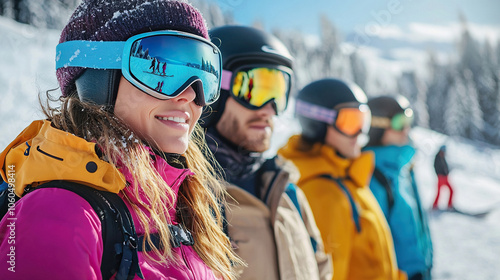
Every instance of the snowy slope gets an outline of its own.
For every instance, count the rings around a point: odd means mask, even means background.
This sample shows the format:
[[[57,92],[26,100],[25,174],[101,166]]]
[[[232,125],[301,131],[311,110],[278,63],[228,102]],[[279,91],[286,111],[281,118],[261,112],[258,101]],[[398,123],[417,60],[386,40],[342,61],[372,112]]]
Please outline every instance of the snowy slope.
[[[19,24],[7,18],[0,17],[0,57],[0,93],[2,109],[0,111],[0,131],[2,135],[0,142],[0,146],[4,147],[32,120],[41,116],[38,103],[38,90],[44,91],[57,87],[57,81],[55,77],[55,47],[58,41],[59,32],[51,30],[39,30],[26,25]]]
[[[412,136],[419,150],[415,170],[423,201],[429,208],[435,198],[435,186],[437,179],[434,174],[433,165],[434,156],[441,144],[446,142],[448,159],[451,168],[450,183],[454,185],[454,201],[457,208],[472,212],[497,207],[485,219],[479,219],[452,213],[430,213],[430,219],[431,233],[433,238],[435,259],[435,279],[465,280],[482,279],[500,279],[498,271],[500,255],[500,209],[500,182],[498,176],[494,173],[479,171],[500,167],[496,163],[500,159],[498,150],[494,151],[480,151],[472,146],[448,139],[442,135],[422,129],[414,129]],[[440,203],[444,207],[447,196]]]
[[[9,144],[24,127],[33,120],[41,117],[37,99],[38,91],[45,91],[57,87],[54,66],[54,50],[58,40],[59,31],[49,30],[37,30],[0,17],[0,62],[0,81],[2,110],[0,110],[0,150]],[[434,155],[440,145],[445,142],[448,146],[449,163],[453,169],[450,178],[456,189],[456,206],[465,210],[472,211],[484,209],[495,205],[500,209],[500,165],[500,151],[485,147],[480,147],[462,142],[421,128],[415,128],[412,132],[412,136],[418,148],[416,163],[416,174],[424,204],[428,207],[432,202],[435,191],[436,180],[432,167]],[[449,212],[431,213],[430,222],[435,250],[435,267],[433,274],[435,280],[486,280],[499,279],[500,239],[500,210],[495,210],[483,220]],[[272,152],[285,143],[289,136],[299,131],[297,123],[293,118],[292,111],[289,110],[277,120]],[[57,97],[61,92],[57,91],[52,94]],[[291,103],[289,109],[294,108]]]

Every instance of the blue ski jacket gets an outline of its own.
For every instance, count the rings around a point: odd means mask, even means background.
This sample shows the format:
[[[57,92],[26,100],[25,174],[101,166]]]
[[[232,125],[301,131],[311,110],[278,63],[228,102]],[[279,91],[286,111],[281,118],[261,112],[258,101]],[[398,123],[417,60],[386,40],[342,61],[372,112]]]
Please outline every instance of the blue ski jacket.
[[[415,149],[408,145],[403,146],[385,146],[369,147],[365,149],[375,152],[375,166],[386,178],[392,190],[393,204],[390,205],[387,191],[383,184],[373,176],[370,183],[370,188],[378,201],[387,219],[393,236],[398,265],[399,268],[407,273],[410,280],[412,276],[421,273],[426,280],[429,277],[432,266],[432,257],[433,253],[432,244],[428,223],[427,215],[421,204],[420,198],[413,174],[411,163],[413,157],[415,153]]]

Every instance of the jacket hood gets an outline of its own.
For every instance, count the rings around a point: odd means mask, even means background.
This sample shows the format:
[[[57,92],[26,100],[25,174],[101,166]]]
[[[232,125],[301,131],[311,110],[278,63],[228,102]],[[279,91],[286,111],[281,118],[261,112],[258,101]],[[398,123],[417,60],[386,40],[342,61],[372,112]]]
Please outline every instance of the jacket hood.
[[[280,149],[278,153],[282,156],[292,161],[300,172],[300,178],[298,182],[299,185],[308,180],[319,176],[323,174],[329,174],[336,178],[348,178],[355,182],[357,186],[368,186],[373,172],[374,158],[372,152],[363,152],[360,157],[353,159],[347,159],[339,156],[334,149],[321,143],[317,143],[308,151],[300,151],[299,148],[300,135],[296,135],[291,137],[286,145]]]
[[[364,150],[374,152],[375,156],[375,164],[377,168],[381,168],[384,170],[390,170],[399,173],[401,169],[411,161],[416,152],[414,148],[409,145],[399,146],[392,145],[388,146],[374,146],[368,147]]]
[[[116,167],[100,159],[96,152],[96,145],[72,134],[52,127],[50,121],[40,120],[32,123],[18,135],[16,139],[0,154],[0,172],[4,181],[8,183],[8,178],[14,178],[15,192],[20,197],[27,186],[35,186],[53,180],[63,180],[76,182],[93,187],[97,189],[117,193],[126,186],[126,179]]]

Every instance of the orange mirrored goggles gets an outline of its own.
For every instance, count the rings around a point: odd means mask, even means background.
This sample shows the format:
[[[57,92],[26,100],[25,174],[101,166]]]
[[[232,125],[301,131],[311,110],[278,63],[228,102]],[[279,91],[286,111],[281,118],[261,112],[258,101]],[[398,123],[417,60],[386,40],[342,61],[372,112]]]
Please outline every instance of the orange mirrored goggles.
[[[277,114],[282,112],[286,109],[291,85],[291,70],[285,67],[267,66],[246,66],[233,71],[223,70],[221,89],[227,90],[231,93],[232,97],[245,107],[254,110],[260,109],[268,103],[272,101]]]
[[[296,114],[298,114],[308,118],[323,122],[334,127],[338,131],[345,136],[354,137],[360,134],[368,132],[371,116],[369,108],[366,104],[357,104],[350,106],[343,107],[335,109],[329,109],[313,104],[301,100],[297,100],[296,105]]]

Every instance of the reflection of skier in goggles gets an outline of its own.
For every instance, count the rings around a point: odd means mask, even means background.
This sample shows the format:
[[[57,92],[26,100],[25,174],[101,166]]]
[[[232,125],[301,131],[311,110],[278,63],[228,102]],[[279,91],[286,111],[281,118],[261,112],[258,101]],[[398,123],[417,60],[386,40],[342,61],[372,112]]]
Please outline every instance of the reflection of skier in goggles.
[[[154,73],[156,65],[156,58],[153,58],[152,63],[151,61],[151,65],[149,69],[152,69],[153,74]]]
[[[164,62],[162,68],[162,75],[164,75],[165,77],[166,73],[167,62]]]

